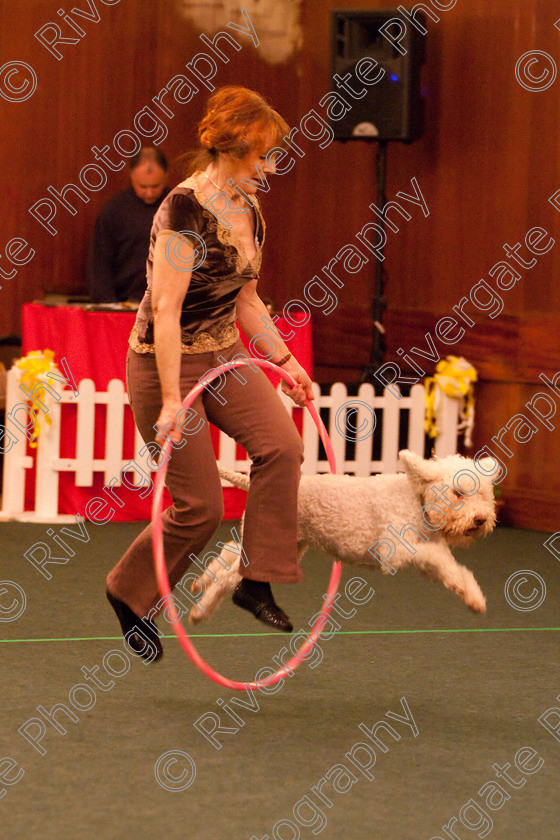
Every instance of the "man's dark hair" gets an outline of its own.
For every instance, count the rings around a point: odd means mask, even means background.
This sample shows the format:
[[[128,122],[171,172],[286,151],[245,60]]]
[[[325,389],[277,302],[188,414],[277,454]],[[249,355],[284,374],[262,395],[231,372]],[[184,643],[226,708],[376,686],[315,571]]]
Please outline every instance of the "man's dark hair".
[[[165,171],[168,171],[168,162],[163,152],[159,149],[155,147],[143,147],[138,153],[131,158],[129,165],[131,171],[138,167],[140,164],[147,163],[155,164]]]

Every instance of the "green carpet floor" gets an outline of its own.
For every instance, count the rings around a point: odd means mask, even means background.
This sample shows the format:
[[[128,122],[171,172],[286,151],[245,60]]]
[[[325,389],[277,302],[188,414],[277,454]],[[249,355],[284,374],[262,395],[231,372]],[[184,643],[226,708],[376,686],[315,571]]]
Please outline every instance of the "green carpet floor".
[[[16,620],[0,622],[2,676],[0,744],[0,836],[5,840],[253,840],[313,840],[424,840],[491,836],[492,840],[555,840],[560,837],[559,803],[560,742],[537,721],[550,707],[559,707],[560,563],[543,547],[544,533],[502,529],[455,556],[474,572],[488,600],[488,614],[475,617],[454,595],[409,569],[388,577],[367,569],[345,567],[342,585],[358,575],[376,592],[347,619],[338,614],[340,629],[273,694],[233,692],[208,681],[186,658],[173,636],[164,639],[165,657],[149,666],[125,651],[115,618],[104,597],[104,576],[142,526],[129,524],[99,526],[66,565],[49,566],[53,578],[47,581],[22,555],[32,544],[48,539],[45,525],[1,524],[2,580],[18,582],[27,595],[26,611]],[[220,672],[239,680],[251,680],[259,669],[270,665],[291,637],[272,633],[227,601],[212,621],[195,630],[199,652]],[[317,554],[307,557],[303,585],[274,587],[276,596],[299,630],[318,609],[330,572],[329,559]],[[508,576],[523,569],[538,573],[547,585],[545,601],[534,611],[515,610],[503,595]],[[36,710],[40,705],[46,712],[64,703],[78,719],[75,723],[60,709],[55,719],[65,735]],[[17,731],[24,725],[45,751],[43,755]],[[230,731],[204,736],[218,721],[208,713],[219,714],[219,724]],[[227,538],[231,523],[224,523],[216,540]],[[339,602],[347,614],[352,607],[344,593]],[[45,732],[28,723],[33,717],[43,721]],[[520,593],[528,595],[534,583],[527,582]],[[89,672],[104,688],[84,678]],[[104,655],[113,677],[102,666]],[[73,688],[82,682],[93,690]],[[560,727],[560,716],[548,720]]]

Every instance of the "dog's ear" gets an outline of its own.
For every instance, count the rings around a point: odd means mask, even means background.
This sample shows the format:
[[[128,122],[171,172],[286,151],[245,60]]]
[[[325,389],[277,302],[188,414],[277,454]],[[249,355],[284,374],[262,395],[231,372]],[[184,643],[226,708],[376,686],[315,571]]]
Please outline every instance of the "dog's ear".
[[[409,479],[421,489],[427,484],[436,481],[441,475],[441,467],[436,461],[430,460],[426,460],[409,450],[401,450],[399,453],[399,458],[404,467]]]

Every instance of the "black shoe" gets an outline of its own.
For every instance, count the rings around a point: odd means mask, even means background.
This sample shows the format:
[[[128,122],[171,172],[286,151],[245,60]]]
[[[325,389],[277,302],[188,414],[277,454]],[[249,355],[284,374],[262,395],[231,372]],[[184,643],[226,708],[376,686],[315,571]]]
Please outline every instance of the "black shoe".
[[[156,626],[150,618],[140,618],[123,602],[116,598],[107,590],[106,595],[119,620],[124,637],[128,645],[134,653],[150,662],[159,660],[163,655],[163,649],[159,638],[159,634]]]
[[[232,596],[233,603],[240,607],[249,611],[259,620],[268,625],[278,630],[285,632],[293,632],[293,626],[288,617],[275,603],[271,593],[269,598],[264,600],[247,591],[246,586],[246,581],[242,580],[235,589]]]

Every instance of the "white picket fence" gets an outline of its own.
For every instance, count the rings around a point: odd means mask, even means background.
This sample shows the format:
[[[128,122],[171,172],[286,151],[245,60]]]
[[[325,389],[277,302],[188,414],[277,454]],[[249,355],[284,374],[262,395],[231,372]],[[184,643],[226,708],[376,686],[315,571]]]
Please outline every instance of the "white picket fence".
[[[47,398],[49,426],[41,412],[41,430],[35,456],[26,454],[26,437],[19,431],[18,441],[4,456],[3,494],[0,518],[24,521],[74,521],[74,516],[58,515],[59,477],[61,472],[74,472],[76,486],[92,487],[94,472],[104,473],[104,484],[117,477],[112,486],[120,486],[120,470],[131,461],[123,458],[124,420],[128,400],[123,381],[111,379],[106,392],[96,392],[93,380],[85,379],[79,383],[77,397],[69,390],[62,391],[59,403],[51,397]],[[345,384],[335,382],[328,395],[321,395],[319,386],[314,384],[316,410],[328,409],[328,417],[325,422],[334,450],[338,471],[362,476],[398,471],[400,412],[408,409],[407,448],[423,455],[425,438],[424,429],[425,395],[423,384],[414,385],[409,396],[398,399],[387,388],[382,396],[376,396],[372,385],[362,384],[356,397],[348,396]],[[439,434],[435,442],[435,454],[444,457],[457,451],[458,402],[442,394]],[[328,462],[321,455],[320,438],[310,413],[304,410],[302,434],[305,454],[303,474],[329,472]],[[64,458],[60,456],[61,430],[61,408],[63,404],[76,404],[76,457]],[[249,472],[250,460],[236,458],[237,444],[221,431],[219,435],[218,460],[227,468],[243,472]],[[105,434],[106,446],[103,458],[94,458],[95,408],[97,404],[106,405]],[[8,374],[6,416],[15,405],[26,400],[19,387],[20,371],[13,367]],[[35,461],[36,479],[34,511],[25,511],[25,472],[33,467]],[[380,431],[382,425],[381,458],[373,460],[373,444]],[[144,443],[136,428],[133,459],[136,459]],[[279,392],[286,409],[291,412],[296,408],[291,400]],[[141,487],[143,480],[141,474],[132,472],[134,483]],[[347,440],[352,441],[353,458],[347,459]],[[15,436],[17,429],[8,424],[8,431]],[[374,417],[382,417],[375,427]]]

